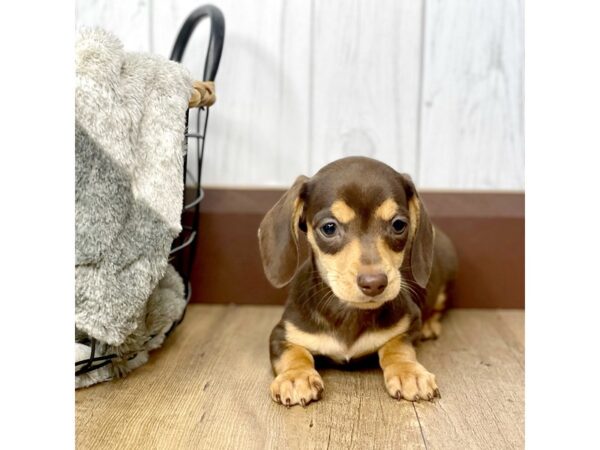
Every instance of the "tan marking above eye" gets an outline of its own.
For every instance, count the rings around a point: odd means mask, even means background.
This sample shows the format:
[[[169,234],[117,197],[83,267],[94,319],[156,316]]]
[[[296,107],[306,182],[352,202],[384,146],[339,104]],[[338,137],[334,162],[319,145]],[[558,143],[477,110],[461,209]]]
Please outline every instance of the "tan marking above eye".
[[[398,205],[392,198],[388,198],[380,205],[379,205],[375,211],[375,216],[385,221],[391,220],[396,214],[398,209]]]
[[[345,224],[353,220],[356,216],[355,211],[351,208],[342,200],[337,200],[331,205],[330,209],[333,215],[338,222]]]

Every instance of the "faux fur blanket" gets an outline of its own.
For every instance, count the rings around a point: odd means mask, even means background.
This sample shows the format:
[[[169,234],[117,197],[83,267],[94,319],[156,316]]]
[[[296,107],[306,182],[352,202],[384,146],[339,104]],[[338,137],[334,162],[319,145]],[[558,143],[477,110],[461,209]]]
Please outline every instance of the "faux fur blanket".
[[[182,280],[167,261],[172,241],[180,233],[183,192],[183,145],[186,109],[193,90],[191,75],[181,65],[153,55],[126,53],[117,38],[99,29],[80,31],[76,44],[76,281],[75,325],[77,338],[94,337],[101,345],[96,350],[105,354],[113,352],[123,356],[121,363],[103,368],[101,373],[78,376],[76,382],[78,388],[124,372],[145,362],[147,351],[160,345],[167,330],[182,314],[185,304]],[[76,348],[76,360],[89,355],[89,347],[80,343]],[[139,355],[133,360],[127,362],[127,355],[135,351]]]

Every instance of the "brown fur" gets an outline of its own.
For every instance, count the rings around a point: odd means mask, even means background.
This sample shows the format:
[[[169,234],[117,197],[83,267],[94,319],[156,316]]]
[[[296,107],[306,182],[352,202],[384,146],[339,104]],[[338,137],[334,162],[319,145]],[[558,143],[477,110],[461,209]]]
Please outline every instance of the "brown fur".
[[[271,386],[272,399],[287,405],[304,404],[319,399],[323,384],[315,369],[313,355],[325,355],[341,364],[373,352],[378,354],[387,390],[394,398],[412,400],[431,399],[439,393],[434,377],[416,359],[412,343],[420,337],[437,337],[441,328],[439,321],[445,302],[446,289],[456,274],[456,256],[450,240],[431,224],[425,208],[410,178],[375,160],[354,157],[339,160],[326,166],[312,178],[299,177],[291,188],[267,214],[260,227],[259,238],[262,260],[268,278],[275,286],[282,286],[293,280],[283,317],[271,334],[270,343],[271,362],[276,377]],[[309,259],[299,264],[298,232],[305,232],[309,246]],[[384,282],[376,292],[368,291],[356,281],[368,276],[378,280],[384,275]]]

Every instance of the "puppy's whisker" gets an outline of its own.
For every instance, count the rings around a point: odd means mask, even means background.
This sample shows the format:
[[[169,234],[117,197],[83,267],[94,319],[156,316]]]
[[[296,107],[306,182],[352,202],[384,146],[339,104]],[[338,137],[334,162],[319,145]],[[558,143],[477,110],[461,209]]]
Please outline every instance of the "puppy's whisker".
[[[302,296],[299,300],[300,300],[304,303],[308,303],[316,298],[321,295],[324,295],[328,293],[328,288],[324,287],[319,288],[306,293],[308,294]]]
[[[298,286],[299,290],[303,290],[308,287],[313,285],[317,286],[325,284],[323,280],[319,277],[318,281],[314,279],[314,275],[318,273],[318,272],[314,270],[310,272],[308,277]]]
[[[307,302],[315,299],[319,297],[320,296],[328,295],[330,291],[328,287],[324,287],[312,292],[310,295],[306,300]]]
[[[325,298],[324,301],[321,302],[320,307],[321,310],[327,310],[336,297],[334,293],[333,292]]]
[[[412,287],[411,284],[412,282],[409,280],[402,280],[401,285],[401,287],[403,287],[410,291],[411,292],[416,295],[418,295],[418,292],[413,285]]]
[[[408,289],[412,289],[411,290],[414,294],[418,296],[420,287],[417,283],[413,281],[408,279],[405,279],[402,281],[404,285],[405,284]]]
[[[404,290],[413,294],[417,294],[417,292],[410,283],[411,283],[411,281],[407,279],[403,278],[401,281],[401,291]]]
[[[305,280],[304,282],[300,284],[297,288],[300,292],[306,292],[307,287],[308,288],[319,287],[325,283],[316,283],[311,280]]]
[[[299,299],[300,300],[305,304],[312,301],[316,299],[320,296],[324,296],[328,294],[330,290],[329,286],[325,285],[321,286],[320,285],[317,289],[310,291],[308,296],[304,296]]]

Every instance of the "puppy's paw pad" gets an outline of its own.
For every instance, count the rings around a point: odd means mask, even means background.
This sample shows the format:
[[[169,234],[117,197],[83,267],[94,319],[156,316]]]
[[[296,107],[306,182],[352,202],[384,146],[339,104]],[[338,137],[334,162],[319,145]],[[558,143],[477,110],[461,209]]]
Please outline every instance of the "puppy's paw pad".
[[[384,378],[387,391],[393,397],[399,400],[403,398],[410,401],[428,400],[431,401],[437,397],[441,397],[435,379],[435,375],[427,371],[421,364],[412,362],[405,362],[386,367],[384,374]]]
[[[313,370],[289,370],[278,375],[271,384],[270,390],[272,399],[276,402],[289,407],[296,405],[306,406],[312,401],[316,401],[320,399],[325,386],[317,370]]]

